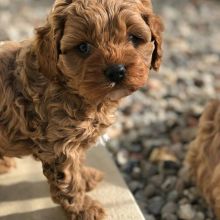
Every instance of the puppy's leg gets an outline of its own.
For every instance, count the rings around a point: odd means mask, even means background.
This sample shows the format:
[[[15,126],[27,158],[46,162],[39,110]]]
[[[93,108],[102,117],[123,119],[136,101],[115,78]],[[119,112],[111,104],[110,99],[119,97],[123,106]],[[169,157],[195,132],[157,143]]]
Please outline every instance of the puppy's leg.
[[[97,184],[103,180],[103,176],[104,176],[102,172],[90,167],[83,167],[82,170],[82,178],[84,179],[86,187],[86,191],[90,191],[94,189],[97,185]]]
[[[50,186],[52,198],[55,202],[60,204],[68,214],[70,220],[100,220],[104,218],[105,214],[103,209],[98,202],[92,200],[89,196],[85,195],[86,187],[85,181],[83,180],[81,172],[82,172],[80,154],[76,152],[66,155],[62,155],[57,158],[50,164],[43,162],[43,168],[45,176],[48,178]]]
[[[10,168],[12,168],[16,167],[15,162],[13,158],[6,157],[2,157],[0,154],[0,174],[2,174],[6,173],[12,169]]]

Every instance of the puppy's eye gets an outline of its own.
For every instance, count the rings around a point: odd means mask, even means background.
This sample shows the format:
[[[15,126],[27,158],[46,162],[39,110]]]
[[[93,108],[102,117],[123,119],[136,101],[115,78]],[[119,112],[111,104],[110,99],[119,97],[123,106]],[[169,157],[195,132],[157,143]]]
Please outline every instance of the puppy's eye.
[[[77,46],[77,50],[82,54],[84,55],[88,55],[91,51],[91,45],[88,43],[82,43]]]
[[[140,45],[143,41],[143,39],[141,39],[141,38],[131,34],[130,36],[129,34],[129,41],[133,43],[132,44],[136,47]]]

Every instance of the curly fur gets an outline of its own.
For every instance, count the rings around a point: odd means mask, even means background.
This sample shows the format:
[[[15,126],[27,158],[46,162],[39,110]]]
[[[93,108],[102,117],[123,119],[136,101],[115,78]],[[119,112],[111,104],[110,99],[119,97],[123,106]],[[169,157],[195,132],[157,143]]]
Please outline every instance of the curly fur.
[[[220,179],[220,160],[219,162],[220,154],[220,101],[213,101],[206,107],[202,116],[200,120],[198,133],[196,139],[191,143],[187,157],[186,161],[189,166],[190,175],[195,181],[208,203],[212,205],[219,220],[220,218],[220,185],[219,187]]]
[[[10,167],[9,157],[19,157],[31,154],[42,162],[44,174],[47,178],[49,183],[53,200],[61,205],[66,211],[70,219],[97,220],[104,218],[105,213],[100,204],[86,195],[86,191],[93,189],[102,178],[102,174],[97,170],[83,166],[86,150],[97,142],[97,138],[114,122],[114,113],[121,98],[132,93],[144,85],[150,68],[158,69],[162,58],[162,51],[161,47],[163,26],[159,18],[153,13],[151,4],[149,0],[76,0],[70,1],[56,0],[45,25],[36,29],[36,34],[34,38],[20,43],[6,42],[0,45],[0,170],[5,173]],[[122,63],[126,65],[127,71],[126,79],[119,85],[112,85],[103,74],[108,65]],[[76,46],[83,42],[89,42],[93,45],[92,52],[88,57],[84,57],[76,51]],[[127,38],[128,33],[142,35],[142,44],[136,49]]]

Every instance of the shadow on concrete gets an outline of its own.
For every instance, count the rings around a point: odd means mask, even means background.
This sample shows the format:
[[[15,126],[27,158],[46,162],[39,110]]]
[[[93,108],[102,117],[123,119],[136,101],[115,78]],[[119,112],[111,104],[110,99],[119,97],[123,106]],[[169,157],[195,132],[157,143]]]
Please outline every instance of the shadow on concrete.
[[[24,213],[12,214],[4,216],[0,216],[0,220],[53,220],[65,220],[67,219],[63,211],[60,207],[53,207],[55,208],[40,209],[42,210],[33,211]]]
[[[49,187],[46,181],[30,182],[23,181],[15,184],[9,185],[1,185],[0,183],[0,203],[3,202],[14,201],[18,201],[30,199],[41,198],[50,197],[50,192]]]

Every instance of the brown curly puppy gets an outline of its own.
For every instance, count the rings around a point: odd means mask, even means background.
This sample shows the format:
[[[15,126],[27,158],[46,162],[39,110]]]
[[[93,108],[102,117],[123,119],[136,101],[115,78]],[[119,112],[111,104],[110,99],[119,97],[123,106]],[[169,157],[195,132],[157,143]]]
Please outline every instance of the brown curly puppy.
[[[19,43],[6,42],[1,44],[0,49],[0,168],[4,173],[11,166],[8,157],[19,157],[31,154],[37,159],[41,161],[43,166],[43,171],[50,185],[52,198],[55,202],[60,203],[67,213],[70,219],[81,219],[86,220],[103,219],[105,212],[98,202],[91,199],[85,192],[94,188],[102,178],[102,174],[98,171],[83,166],[84,159],[86,150],[95,144],[98,138],[113,121],[115,111],[121,98],[130,94],[144,85],[151,67],[157,70],[160,65],[162,55],[161,42],[161,34],[163,27],[160,20],[153,12],[150,0],[56,0],[45,26],[36,29],[36,36],[32,39]]]
[[[220,101],[213,101],[206,107],[204,112],[200,120],[198,133],[196,139],[191,143],[187,157],[186,163],[189,165],[189,169],[191,177],[195,180],[197,185],[206,199],[208,203],[212,205],[217,216],[220,220]]]

